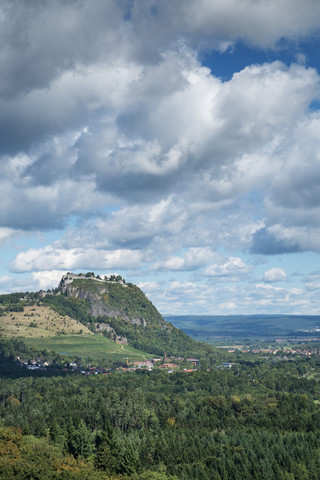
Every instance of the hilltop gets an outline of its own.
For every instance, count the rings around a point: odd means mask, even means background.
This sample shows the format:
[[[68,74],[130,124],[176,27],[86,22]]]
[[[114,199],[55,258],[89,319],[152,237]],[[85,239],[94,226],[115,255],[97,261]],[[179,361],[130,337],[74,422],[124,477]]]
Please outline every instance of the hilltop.
[[[137,286],[131,283],[126,283],[122,277],[113,275],[102,278],[91,272],[84,274],[77,274],[69,273],[63,276],[57,288],[47,291],[8,294],[0,296],[0,335],[4,337],[41,338],[65,335],[72,336],[103,336],[113,344],[131,347],[150,354],[163,355],[199,356],[211,351],[212,347],[197,342],[165,320],[151,302]]]

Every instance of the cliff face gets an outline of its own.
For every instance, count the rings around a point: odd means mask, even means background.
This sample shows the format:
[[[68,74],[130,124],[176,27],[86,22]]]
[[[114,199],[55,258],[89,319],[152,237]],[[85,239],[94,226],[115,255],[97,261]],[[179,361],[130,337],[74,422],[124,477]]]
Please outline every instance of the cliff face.
[[[56,328],[55,322],[50,321],[50,328],[54,325],[57,332],[67,330],[74,334],[84,326],[89,331],[94,334],[103,335],[119,343],[127,343],[134,348],[157,355],[167,354],[176,356],[193,357],[211,351],[211,347],[199,344],[164,319],[154,306],[137,286],[126,282],[119,276],[112,275],[103,279],[90,272],[88,274],[78,275],[68,274],[62,277],[58,288],[47,292],[32,292],[3,295],[0,304],[0,312],[23,312],[26,306],[32,307],[30,316],[34,317],[34,309],[47,308],[43,321],[47,321],[53,315],[52,310],[61,322],[61,329]]]
[[[142,291],[132,284],[125,284],[124,280],[118,281],[105,280],[89,277],[89,278],[68,274],[61,279],[58,289],[61,294],[68,297],[82,299],[86,301],[88,305],[88,310],[91,315],[95,317],[106,317],[110,319],[120,319],[126,322],[144,327],[148,324],[157,324],[161,328],[166,328],[166,322],[152,304],[145,296]]]
[[[56,296],[60,296],[74,304],[78,299],[85,303],[85,307],[90,316],[96,318],[95,331],[101,332],[117,342],[128,343],[135,348],[155,354],[191,352],[191,348],[195,347],[195,342],[181,331],[174,328],[172,324],[166,322],[151,302],[138,287],[130,283],[126,284],[121,277],[117,280],[103,279],[92,276],[76,276],[68,273],[60,282]]]

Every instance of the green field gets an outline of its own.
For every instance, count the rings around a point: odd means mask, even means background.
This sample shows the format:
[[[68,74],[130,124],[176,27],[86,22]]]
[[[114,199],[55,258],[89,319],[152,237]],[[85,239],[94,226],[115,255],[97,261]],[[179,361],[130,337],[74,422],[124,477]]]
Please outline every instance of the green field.
[[[42,338],[27,338],[23,339],[26,345],[40,349],[45,349],[54,351],[60,353],[79,356],[92,359],[98,362],[102,360],[123,361],[128,358],[129,361],[142,360],[147,356],[150,359],[151,355],[140,351],[128,346],[117,344],[110,340],[104,337],[96,335],[86,335],[76,336],[63,335],[59,336]]]

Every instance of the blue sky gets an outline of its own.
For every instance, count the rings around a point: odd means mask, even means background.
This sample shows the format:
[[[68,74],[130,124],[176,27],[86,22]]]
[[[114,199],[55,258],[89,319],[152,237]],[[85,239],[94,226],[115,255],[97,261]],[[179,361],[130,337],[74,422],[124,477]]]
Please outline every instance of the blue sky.
[[[138,284],[163,314],[211,314],[290,313],[319,314],[320,272],[320,132],[320,3],[313,0],[138,0],[88,0],[37,2],[1,1],[0,155],[2,171],[0,178],[0,293],[55,288],[64,272],[119,273],[128,281]]]

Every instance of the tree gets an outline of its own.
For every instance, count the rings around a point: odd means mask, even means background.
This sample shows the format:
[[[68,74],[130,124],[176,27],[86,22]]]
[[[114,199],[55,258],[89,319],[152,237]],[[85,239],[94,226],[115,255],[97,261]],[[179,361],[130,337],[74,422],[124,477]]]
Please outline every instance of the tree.
[[[69,442],[69,447],[70,453],[72,453],[76,458],[80,456],[86,458],[90,456],[93,452],[94,446],[94,441],[92,432],[87,428],[83,420],[80,420],[79,426],[76,430],[72,425],[70,429]]]

